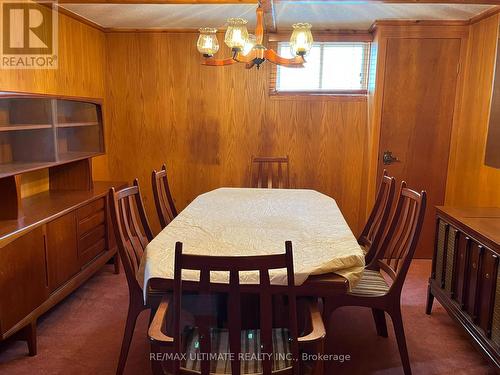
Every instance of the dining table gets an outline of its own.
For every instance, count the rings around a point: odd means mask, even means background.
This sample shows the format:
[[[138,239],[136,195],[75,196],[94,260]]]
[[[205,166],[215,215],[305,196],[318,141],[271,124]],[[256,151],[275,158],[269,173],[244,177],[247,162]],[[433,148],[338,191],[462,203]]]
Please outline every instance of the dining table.
[[[364,253],[344,218],[335,200],[315,190],[297,189],[220,188],[198,196],[167,225],[146,247],[137,275],[138,283],[143,286],[145,302],[152,307],[164,296],[173,290],[175,242],[183,242],[183,252],[189,254],[223,256],[243,256],[285,253],[285,241],[291,240],[293,248],[294,278],[297,295],[323,297],[347,293],[361,278],[364,268]],[[239,273],[242,292],[258,293],[258,272]],[[182,270],[183,291],[197,291],[199,276],[198,271]],[[223,292],[228,290],[228,274],[224,272],[212,272],[210,277],[213,290]],[[286,284],[286,269],[270,271],[271,286],[277,294]]]

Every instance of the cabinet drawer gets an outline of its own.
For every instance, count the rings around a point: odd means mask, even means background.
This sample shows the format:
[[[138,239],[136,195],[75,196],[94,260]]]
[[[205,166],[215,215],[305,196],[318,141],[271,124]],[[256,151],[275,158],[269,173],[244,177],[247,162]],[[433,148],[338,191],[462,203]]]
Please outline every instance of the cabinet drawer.
[[[100,198],[80,208],[76,211],[77,221],[81,221],[99,211],[104,210],[105,204],[105,198]]]
[[[82,253],[88,248],[92,246],[96,243],[102,239],[105,239],[106,229],[105,231],[105,226],[106,225],[102,224],[97,227],[91,230],[91,231],[79,238],[78,245],[79,252]]]
[[[104,238],[102,238],[92,245],[84,250],[79,254],[80,260],[83,266],[89,262],[101,253],[105,251],[106,246],[106,242]]]
[[[99,226],[105,222],[105,215],[106,215],[104,210],[101,210],[86,218],[78,222],[78,232],[80,237],[82,237],[93,229]]]

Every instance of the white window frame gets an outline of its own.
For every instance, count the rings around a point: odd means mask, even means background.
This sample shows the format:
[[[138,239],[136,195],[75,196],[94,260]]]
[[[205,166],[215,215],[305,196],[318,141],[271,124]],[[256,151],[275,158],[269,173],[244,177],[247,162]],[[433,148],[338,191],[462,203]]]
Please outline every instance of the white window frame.
[[[279,90],[279,83],[280,78],[279,69],[292,69],[294,68],[280,67],[275,67],[275,78],[274,87],[272,91],[273,94],[284,95],[298,95],[302,94],[309,95],[366,95],[369,82],[369,73],[370,57],[371,43],[366,41],[352,42],[334,42],[321,41],[313,43],[320,46],[320,58],[319,81],[319,88],[315,88],[310,90]],[[322,77],[323,73],[323,65],[324,47],[328,45],[363,45],[363,76],[362,89],[326,90],[322,89],[323,81]],[[288,42],[282,41],[277,43],[277,49],[279,52],[281,44],[288,44]]]

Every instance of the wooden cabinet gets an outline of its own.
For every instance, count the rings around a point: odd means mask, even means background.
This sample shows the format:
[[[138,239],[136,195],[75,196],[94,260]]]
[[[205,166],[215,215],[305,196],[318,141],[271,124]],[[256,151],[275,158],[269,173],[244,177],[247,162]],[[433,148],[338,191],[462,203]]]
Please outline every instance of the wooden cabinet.
[[[0,339],[6,338],[35,321],[38,317],[73,291],[113,257],[117,254],[116,245],[110,228],[107,194],[111,186],[124,187],[124,183],[102,182],[94,182],[92,190],[86,191],[49,191],[24,199],[24,216],[17,220],[0,221]]]
[[[25,328],[30,354],[36,354],[36,319],[72,292],[114,256],[117,271],[116,245],[110,224],[107,195],[111,187],[121,188],[126,184],[114,182],[96,182],[92,180],[92,156],[104,153],[103,125],[99,100],[56,97],[45,95],[12,94],[2,92],[0,99],[0,339],[4,339]],[[48,180],[39,194],[23,197],[20,174],[42,168],[47,169]]]
[[[476,345],[496,366],[500,367],[500,286],[499,275],[500,233],[500,208],[473,208],[461,209],[449,207],[437,207],[437,214],[435,250],[433,260],[432,272],[429,282],[429,291],[427,309],[427,314],[431,313],[433,298],[437,298],[449,313],[453,317],[461,324],[474,341]]]

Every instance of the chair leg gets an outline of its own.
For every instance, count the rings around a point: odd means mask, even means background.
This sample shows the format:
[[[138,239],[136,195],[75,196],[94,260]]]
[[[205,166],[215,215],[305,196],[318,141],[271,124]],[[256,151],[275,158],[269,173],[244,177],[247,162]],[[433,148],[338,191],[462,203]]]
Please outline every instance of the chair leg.
[[[431,287],[429,283],[428,288],[427,294],[426,313],[428,315],[430,315],[432,310],[434,298],[434,296],[431,291]]]
[[[122,342],[121,348],[116,374],[119,375],[123,374],[129,350],[135,327],[137,318],[139,314],[143,309],[143,307],[138,307],[137,304],[133,304],[134,300],[130,299],[129,306],[127,317],[124,334]]]
[[[387,326],[386,322],[385,313],[383,310],[372,308],[372,313],[375,324],[376,325],[377,335],[383,337],[388,337]]]
[[[407,349],[405,336],[403,323],[400,306],[397,306],[395,310],[391,311],[390,314],[393,324],[399,350],[404,372],[405,375],[411,375],[411,368]]]
[[[157,358],[158,355],[162,356],[161,355],[161,351],[154,344],[150,344],[150,353],[153,355],[150,355],[151,368],[152,372],[153,375],[163,375],[164,373],[161,358]]]
[[[36,326],[36,320],[34,320],[23,329],[24,333],[24,337],[27,342],[29,354],[29,356],[35,356],[37,353],[37,347]]]
[[[119,274],[120,272],[120,258],[118,252],[114,255],[113,261],[114,267],[114,272],[115,274]]]
[[[315,363],[313,371],[313,375],[323,375],[324,373],[324,362],[323,360],[319,360]],[[317,354],[319,354],[323,355],[325,352],[325,339],[321,340],[317,343],[316,348]]]
[[[329,321],[332,314],[339,306],[337,306],[331,298],[324,298],[323,300],[323,304],[322,317],[325,324],[328,325],[328,321]]]

